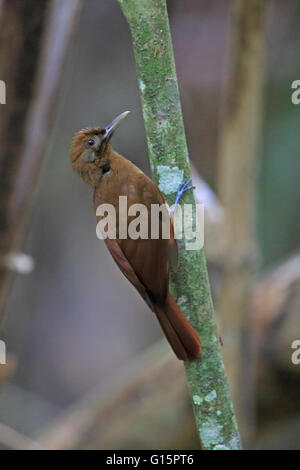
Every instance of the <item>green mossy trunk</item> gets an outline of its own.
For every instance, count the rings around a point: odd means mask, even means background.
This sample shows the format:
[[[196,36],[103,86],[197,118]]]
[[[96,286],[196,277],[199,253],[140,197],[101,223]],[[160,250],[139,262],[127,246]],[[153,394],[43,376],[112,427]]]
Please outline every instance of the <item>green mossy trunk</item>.
[[[150,161],[153,177],[170,205],[174,203],[178,183],[191,176],[177,81],[167,10],[165,0],[118,0],[131,30],[144,117]],[[179,304],[186,316],[200,334],[203,344],[203,351],[201,359],[185,364],[187,380],[192,399],[196,423],[203,449],[213,450],[232,449],[241,449],[241,443],[224,369],[219,338],[211,296],[204,251],[185,250],[185,243],[184,239],[179,242],[179,269],[172,275],[171,288]],[[185,192],[180,204],[192,204],[196,207],[192,191]]]

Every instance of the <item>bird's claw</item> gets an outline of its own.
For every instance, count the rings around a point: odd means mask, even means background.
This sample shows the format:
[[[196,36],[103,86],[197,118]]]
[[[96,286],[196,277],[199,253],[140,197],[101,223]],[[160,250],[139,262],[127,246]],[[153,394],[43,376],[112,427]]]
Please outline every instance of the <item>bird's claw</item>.
[[[181,190],[192,181],[192,178],[187,179],[189,180],[184,181],[179,185],[178,190],[179,191]]]
[[[180,184],[178,188],[175,202],[174,207],[176,207],[179,202],[180,198],[182,197],[183,193],[191,189],[195,189],[195,186],[193,185],[188,186],[189,184],[192,180],[192,178],[187,179],[189,180],[184,181]]]

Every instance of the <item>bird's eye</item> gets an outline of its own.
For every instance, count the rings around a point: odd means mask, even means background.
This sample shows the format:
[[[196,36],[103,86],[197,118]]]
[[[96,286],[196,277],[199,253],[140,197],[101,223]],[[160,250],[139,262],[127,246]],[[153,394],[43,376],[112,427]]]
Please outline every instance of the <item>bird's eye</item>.
[[[93,139],[89,139],[87,142],[88,146],[91,147],[95,144],[95,140]]]

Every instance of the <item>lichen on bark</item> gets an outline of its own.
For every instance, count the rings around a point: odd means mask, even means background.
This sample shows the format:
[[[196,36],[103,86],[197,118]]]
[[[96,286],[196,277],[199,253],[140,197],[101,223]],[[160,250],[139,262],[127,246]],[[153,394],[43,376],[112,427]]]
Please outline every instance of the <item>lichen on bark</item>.
[[[186,179],[190,177],[190,169],[181,108],[166,5],[165,0],[118,0],[131,30],[138,79],[146,131],[149,155],[153,177],[164,193],[168,204],[173,205],[176,196],[175,185],[171,185],[173,192],[168,185],[168,172],[171,176],[170,181],[180,174]],[[192,400],[196,424],[203,449],[213,450],[224,449],[241,449],[241,444],[229,390],[225,374],[215,316],[211,297],[205,258],[203,250],[186,250],[184,238],[179,243],[179,269],[172,274],[171,289],[184,313],[199,333],[202,339],[203,349],[201,359],[184,364]],[[195,205],[194,197],[191,190],[183,194],[181,202]]]

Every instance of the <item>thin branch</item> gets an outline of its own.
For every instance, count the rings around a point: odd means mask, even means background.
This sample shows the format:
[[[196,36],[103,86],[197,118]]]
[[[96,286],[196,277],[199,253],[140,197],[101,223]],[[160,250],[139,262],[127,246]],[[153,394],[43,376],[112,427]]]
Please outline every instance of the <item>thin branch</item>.
[[[36,438],[41,446],[46,449],[111,448],[154,448],[158,438],[161,446],[167,447],[173,444],[176,439],[181,441],[184,435],[193,433],[190,417],[189,408],[186,400],[187,392],[181,366],[168,347],[165,341],[159,341],[144,352],[119,371],[106,383],[101,382],[76,402],[51,423],[37,433]],[[169,433],[165,433],[166,426],[170,423],[170,416],[172,425]],[[180,401],[175,411],[173,405]],[[153,407],[158,412],[153,414]]]
[[[175,68],[166,4],[165,0],[119,0],[120,5],[129,24],[132,36],[140,91],[150,159],[154,179],[162,190],[170,204],[174,203],[178,181],[190,177],[190,170]],[[241,445],[227,382],[225,375],[215,317],[210,292],[205,259],[203,251],[185,250],[185,244],[183,239],[180,244],[180,263],[178,271],[172,275],[172,285],[173,291],[183,311],[200,334],[203,341],[202,359],[185,364],[186,373],[190,392],[192,397],[196,423],[203,449],[240,449]],[[186,192],[183,199],[185,203],[195,204],[192,192]]]
[[[1,64],[0,75],[6,84],[7,92],[6,105],[1,105],[6,111],[0,114],[0,138],[1,142],[0,165],[0,310],[2,313],[11,279],[11,267],[5,262],[20,246],[24,217],[32,196],[50,123],[50,119],[64,59],[72,32],[74,23],[79,11],[80,0],[61,0],[38,2],[31,5],[25,0],[14,2],[3,0],[1,4],[0,53]]]
[[[253,308],[251,304],[251,295],[258,251],[256,243],[255,224],[256,165],[258,158],[258,149],[262,117],[263,78],[264,72],[264,39],[266,2],[261,0],[232,0],[232,28],[230,53],[231,57],[229,80],[226,92],[225,112],[223,117],[220,137],[218,183],[220,202],[224,210],[224,218],[222,230],[223,245],[222,249],[223,257],[224,274],[217,301],[217,311],[221,318],[224,344],[224,358],[241,432],[244,437],[250,438],[254,424],[253,382],[254,376],[253,366],[254,362],[252,347],[249,343],[252,336],[250,318]]]
[[[29,448],[32,450],[41,450],[40,445],[36,442],[27,437],[7,425],[0,423],[0,442],[1,446],[5,446],[5,448],[12,450],[24,450]]]
[[[193,437],[189,410],[186,404],[187,393],[180,363],[175,358],[165,340],[160,340],[119,371],[104,385],[102,381],[44,428],[37,430],[36,439],[41,447],[46,449],[111,448],[136,446],[138,441],[140,448],[155,447],[155,442],[160,442],[161,448],[174,448],[174,441],[179,442],[181,447]],[[298,338],[300,334],[295,334],[299,329],[297,313],[299,309],[299,295],[293,297],[294,303],[289,302],[295,287],[298,292],[297,288],[300,281],[300,271],[299,254],[296,254],[260,279],[255,286],[252,295],[255,300],[254,318],[256,327],[255,340],[259,355],[259,367],[256,372],[260,377],[264,372],[266,359],[270,359],[273,366],[277,359],[286,371],[293,367],[293,374],[298,374],[300,369],[291,364],[291,338]],[[278,327],[284,336],[285,347],[278,347],[276,340]],[[175,426],[166,434],[165,430],[170,417],[181,425]],[[273,348],[271,357],[266,358],[266,340]],[[280,329],[282,316],[285,327]],[[268,373],[273,373],[268,362]]]

